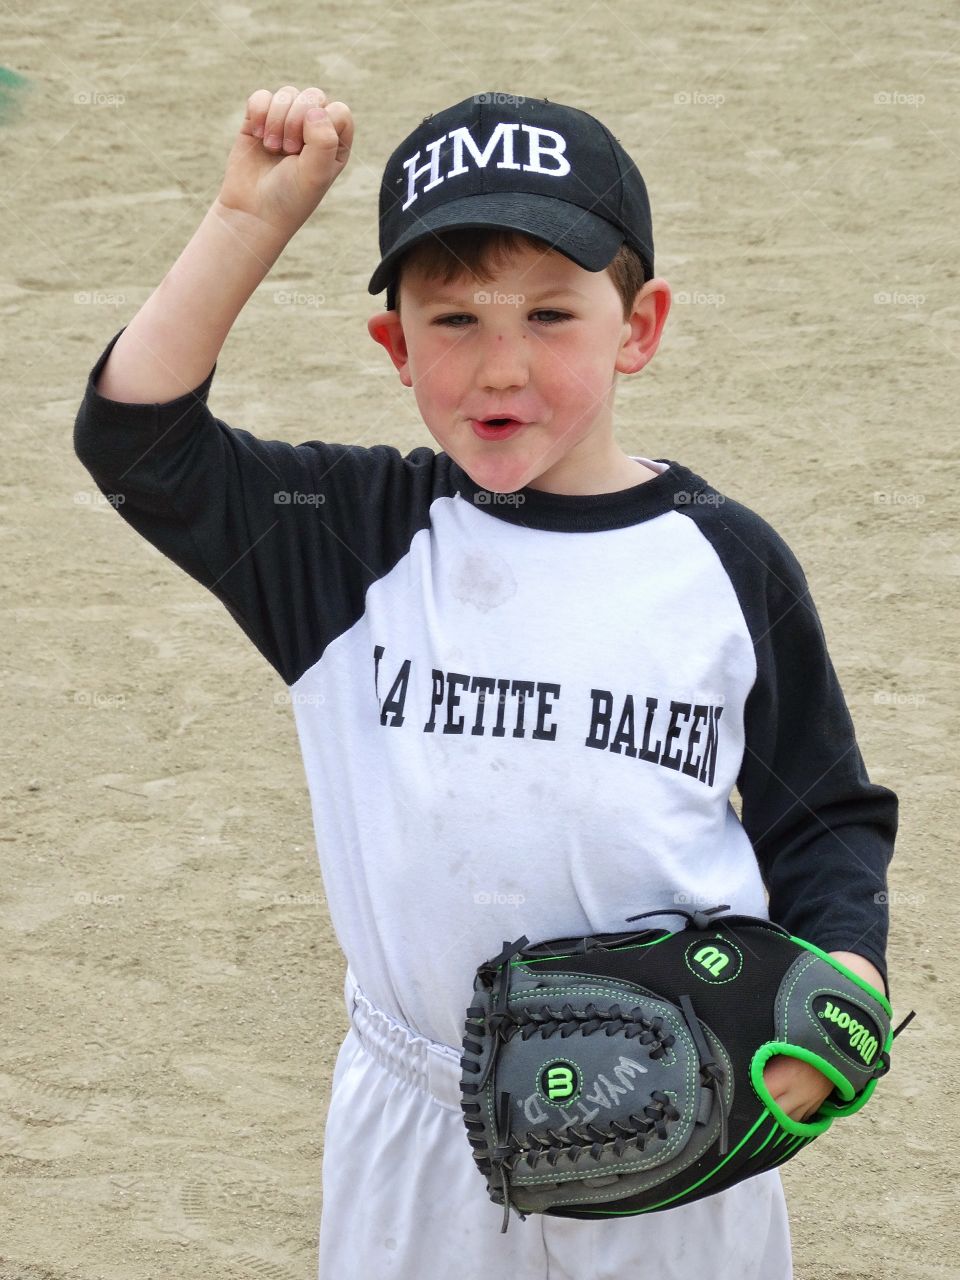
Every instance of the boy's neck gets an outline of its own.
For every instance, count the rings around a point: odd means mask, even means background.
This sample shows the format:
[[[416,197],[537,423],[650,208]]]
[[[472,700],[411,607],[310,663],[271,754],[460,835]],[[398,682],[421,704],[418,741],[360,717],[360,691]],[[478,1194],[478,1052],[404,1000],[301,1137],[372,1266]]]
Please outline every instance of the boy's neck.
[[[549,472],[529,483],[526,487],[534,490],[571,496],[578,495],[597,495],[622,491],[652,479],[657,473],[628,455],[622,454],[612,466],[608,466],[593,476],[581,469],[567,477],[559,476],[553,477]]]

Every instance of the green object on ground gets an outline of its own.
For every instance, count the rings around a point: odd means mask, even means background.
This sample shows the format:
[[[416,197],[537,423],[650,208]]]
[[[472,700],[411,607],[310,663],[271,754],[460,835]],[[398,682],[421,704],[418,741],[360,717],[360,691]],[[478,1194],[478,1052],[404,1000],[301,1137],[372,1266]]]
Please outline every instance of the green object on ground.
[[[19,92],[29,87],[29,80],[8,68],[0,66],[0,124],[5,123],[13,114],[19,102]]]

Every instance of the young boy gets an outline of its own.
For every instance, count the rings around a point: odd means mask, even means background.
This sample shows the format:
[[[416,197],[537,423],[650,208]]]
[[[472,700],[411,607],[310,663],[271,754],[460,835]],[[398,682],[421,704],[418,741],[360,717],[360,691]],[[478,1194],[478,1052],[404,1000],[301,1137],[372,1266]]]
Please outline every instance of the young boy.
[[[505,1235],[472,1158],[459,1111],[459,1042],[476,966],[522,932],[533,940],[622,929],[625,917],[675,902],[716,903],[775,920],[833,955],[886,991],[886,872],[897,828],[896,795],[869,781],[801,567],[769,524],[678,462],[625,455],[612,431],[616,375],[636,373],[655,355],[671,301],[668,283],[655,276],[650,213],[643,178],[610,132],[589,114],[544,100],[481,94],[424,120],[389,158],[380,192],[380,261],[369,291],[388,290],[388,308],[368,321],[442,450],[267,441],[215,419],[206,403],[218,354],[237,314],[347,163],[354,133],[349,109],[316,89],[253,93],[217,199],[170,273],[94,365],[76,423],[76,451],[103,491],[123,494],[122,517],[216,595],[292,690],[330,915],[347,960],[346,996],[352,1027],[339,1051],[326,1126],[320,1254],[321,1276],[463,1277],[784,1280],[792,1274],[786,1206],[776,1169],[674,1210],[601,1222],[534,1215]],[[764,1072],[776,1100],[797,1120],[813,1115],[833,1086],[809,1064],[778,1056]],[[729,802],[734,785],[742,797],[742,823]]]

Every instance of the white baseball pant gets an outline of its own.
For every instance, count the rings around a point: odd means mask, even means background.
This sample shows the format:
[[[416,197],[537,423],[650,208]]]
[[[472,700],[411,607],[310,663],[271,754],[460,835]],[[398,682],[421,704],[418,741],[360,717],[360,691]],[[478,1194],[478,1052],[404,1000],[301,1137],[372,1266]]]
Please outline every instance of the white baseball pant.
[[[468,1143],[459,1103],[460,1049],[427,1040],[370,1003],[347,969],[344,992],[352,1025],[339,1050],[326,1122],[322,1179],[323,1204],[319,1238],[319,1280],[351,1280],[365,1275],[402,1280],[647,1280],[792,1280],[791,1246],[786,1206],[779,1171],[771,1170],[705,1199],[664,1211],[613,1220],[577,1220],[534,1214],[521,1221],[512,1212],[508,1232],[501,1234],[502,1209],[491,1202]]]

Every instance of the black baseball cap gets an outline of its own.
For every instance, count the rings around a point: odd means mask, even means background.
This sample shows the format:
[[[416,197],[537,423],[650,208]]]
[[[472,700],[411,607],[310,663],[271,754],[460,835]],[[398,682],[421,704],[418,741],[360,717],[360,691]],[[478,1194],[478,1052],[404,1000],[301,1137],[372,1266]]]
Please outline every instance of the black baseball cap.
[[[388,288],[387,306],[394,306],[396,269],[403,254],[420,241],[449,229],[471,227],[509,228],[535,235],[588,271],[599,271],[608,266],[625,240],[639,253],[648,280],[655,275],[651,212],[645,183],[634,162],[606,126],[585,111],[549,101],[493,92],[477,94],[428,117],[390,154],[381,183],[379,205],[380,262],[367,286],[371,295]]]

